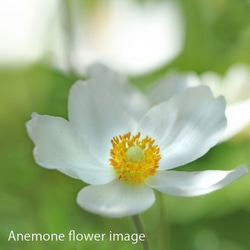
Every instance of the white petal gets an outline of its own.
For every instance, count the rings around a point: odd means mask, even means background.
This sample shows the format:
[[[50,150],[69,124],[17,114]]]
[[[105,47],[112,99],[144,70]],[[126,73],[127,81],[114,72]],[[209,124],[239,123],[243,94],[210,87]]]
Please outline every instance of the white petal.
[[[157,83],[150,89],[149,89],[147,94],[149,99],[153,105],[161,102],[166,101],[173,97],[173,96],[181,93],[187,89],[187,88],[196,86],[200,85],[200,82],[198,77],[194,73],[184,74],[179,73],[171,72],[163,79]]]
[[[221,140],[222,141],[228,140],[237,134],[245,128],[250,124],[250,99],[244,101],[238,102],[234,104],[228,105],[226,112],[227,121],[228,121],[226,130]]]
[[[138,128],[138,131],[142,132],[142,135],[148,135],[155,139],[160,148],[161,158],[159,170],[174,168],[192,161],[200,157],[208,151],[213,146],[218,142],[226,126],[226,119],[224,114],[225,110],[225,99],[221,97],[214,99],[209,88],[205,86],[197,86],[199,87],[190,88],[181,94],[173,98],[168,102],[162,103],[152,108],[142,119]]]
[[[131,131],[136,123],[134,119],[127,113],[126,113],[121,104],[110,90],[103,84],[99,84],[95,82],[95,79],[91,79],[85,82],[81,81],[76,82],[71,88],[69,96],[69,119],[76,129],[86,142],[91,149],[91,153],[101,160],[105,163],[108,163],[109,156],[109,152],[111,145],[111,139],[115,136]]]
[[[102,185],[91,185],[84,188],[78,193],[77,200],[78,204],[84,209],[90,212],[109,217],[120,217],[129,216],[141,213],[151,207],[155,200],[154,191],[153,193],[152,189],[144,185],[134,185],[116,180],[108,184]]]
[[[88,156],[88,149],[81,140],[79,136],[70,123],[62,118],[43,115],[39,115],[34,113],[31,120],[26,123],[28,133],[35,145],[34,152],[34,157],[37,163],[45,168],[56,169],[65,174],[71,177],[80,179],[91,184],[103,184],[112,181],[115,177],[113,169],[109,166],[104,165]]]
[[[164,193],[169,194],[175,196],[182,196],[186,197],[191,196],[196,196],[206,194],[214,191],[220,189],[236,180],[248,172],[247,166],[243,165],[231,171],[221,171],[217,170],[197,171],[192,172],[172,171],[158,171],[155,176],[149,178],[144,182],[149,186],[158,190]]]

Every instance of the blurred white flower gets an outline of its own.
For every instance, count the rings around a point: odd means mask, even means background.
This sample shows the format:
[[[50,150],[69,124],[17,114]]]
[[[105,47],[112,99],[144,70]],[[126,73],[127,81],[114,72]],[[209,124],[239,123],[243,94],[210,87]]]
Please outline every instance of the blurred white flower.
[[[174,58],[181,52],[183,45],[184,27],[181,13],[178,3],[171,1],[148,1],[140,3],[134,0],[112,0],[110,1],[99,1],[92,9],[84,10],[79,7],[79,2],[75,1],[71,1],[71,15],[73,19],[72,32],[73,37],[70,52],[70,61],[71,65],[76,72],[81,75],[85,74],[86,67],[96,62],[101,62],[123,73],[130,74],[141,74],[152,71],[161,66],[166,64]],[[64,28],[59,26],[64,22],[59,19],[57,27],[56,37],[54,41],[54,47],[55,57],[53,58],[54,64],[63,70],[68,70],[68,62],[66,61],[65,48],[62,46]]]
[[[65,72],[73,71],[79,75],[84,75],[87,66],[95,62],[102,62],[126,74],[140,74],[152,71],[161,66],[166,64],[178,55],[181,51],[183,46],[184,26],[179,5],[173,1],[149,1],[142,3],[132,0],[121,0],[99,1],[90,8],[85,8],[79,0],[66,1],[52,0],[9,0],[0,2],[0,64],[11,66],[22,66],[42,60]]]
[[[35,62],[39,60],[43,57],[46,50],[48,30],[50,19],[49,19],[57,1],[45,0],[42,1],[38,0],[10,0],[6,1],[0,1],[0,65],[9,66],[24,66]]]
[[[235,64],[229,69],[223,77],[220,76],[214,72],[207,72],[201,75],[201,83],[210,86],[212,90],[215,95],[224,95],[228,103],[226,111],[226,115],[228,122],[227,128],[224,134],[222,139],[223,141],[231,138],[243,130],[250,125],[250,68],[248,65],[240,64]]]
[[[247,166],[240,166],[234,170],[228,171],[211,170],[190,172],[176,171],[172,169],[190,162],[202,156],[217,143],[226,126],[225,109],[225,101],[223,97],[214,98],[208,86],[201,86],[190,88],[168,101],[156,105],[145,113],[147,102],[140,92],[130,92],[138,98],[132,98],[128,101],[124,101],[120,87],[110,88],[111,80],[117,77],[108,71],[98,72],[93,68],[87,81],[78,81],[72,86],[69,96],[69,121],[62,118],[45,115],[33,114],[31,120],[26,123],[28,133],[35,145],[33,153],[36,161],[39,165],[49,169],[56,169],[69,176],[79,179],[91,185],[84,188],[78,193],[77,202],[84,209],[91,212],[110,217],[121,217],[141,213],[150,207],[155,201],[155,196],[152,188],[164,193],[176,196],[194,196],[206,194],[221,188],[234,181],[248,172]],[[124,85],[125,98],[130,90],[128,85]],[[133,106],[137,111],[133,112]],[[140,119],[136,118],[144,114]]]

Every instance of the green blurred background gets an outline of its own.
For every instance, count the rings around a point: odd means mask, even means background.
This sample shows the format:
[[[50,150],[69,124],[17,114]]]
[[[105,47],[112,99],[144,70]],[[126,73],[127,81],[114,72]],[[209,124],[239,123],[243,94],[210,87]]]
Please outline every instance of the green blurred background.
[[[0,164],[1,168],[0,183],[1,202],[0,209],[1,220],[0,237],[0,249],[7,249],[104,249],[141,249],[139,243],[134,245],[130,242],[70,242],[66,240],[62,242],[8,242],[8,237],[11,230],[17,233],[63,233],[67,235],[69,231],[73,229],[78,233],[109,233],[109,231],[120,233],[134,233],[134,228],[130,218],[114,219],[105,218],[91,214],[80,209],[76,203],[76,194],[85,184],[81,181],[72,179],[56,171],[49,171],[38,166],[34,161],[32,155],[33,144],[27,135],[24,123],[29,120],[31,113],[35,111],[41,114],[47,114],[67,118],[67,99],[69,90],[75,78],[50,67],[41,61],[25,67],[6,67],[2,65],[0,69],[0,132]],[[189,250],[245,250],[250,249],[250,189],[249,174],[230,185],[209,195],[193,198],[180,198],[157,194],[157,200],[153,207],[141,215],[154,249]],[[200,73],[211,70],[223,75],[230,66],[238,62],[250,64],[250,10],[249,1],[245,0],[236,1],[232,0],[179,0],[182,9],[186,28],[184,48],[181,54],[172,62],[150,74],[131,78],[131,82],[142,89],[172,69],[183,71],[191,70]],[[210,169],[232,169],[243,163],[250,165],[250,138],[245,134],[218,145],[212,149],[203,157],[196,161],[180,168],[189,170]]]

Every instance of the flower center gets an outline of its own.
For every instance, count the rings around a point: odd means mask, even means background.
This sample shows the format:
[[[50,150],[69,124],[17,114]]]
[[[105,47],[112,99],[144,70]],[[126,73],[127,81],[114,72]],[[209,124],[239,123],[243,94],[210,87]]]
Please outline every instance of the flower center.
[[[143,150],[138,146],[131,146],[133,147],[128,148],[126,152],[126,162],[128,162],[137,163],[138,161],[143,162],[144,157],[145,159],[145,154]]]
[[[116,171],[121,181],[128,181],[131,183],[141,183],[143,179],[147,178],[154,175],[156,171],[159,166],[159,162],[161,158],[159,145],[154,145],[155,140],[154,140],[147,136],[143,139],[140,140],[140,133],[132,137],[130,132],[112,138],[111,142],[113,147],[110,151],[110,164]]]

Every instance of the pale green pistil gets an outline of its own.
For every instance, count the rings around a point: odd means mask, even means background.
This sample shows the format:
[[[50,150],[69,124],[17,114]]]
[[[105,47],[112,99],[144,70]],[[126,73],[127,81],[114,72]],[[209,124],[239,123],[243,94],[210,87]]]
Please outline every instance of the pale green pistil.
[[[143,162],[143,160],[145,157],[144,151],[138,146],[133,146],[129,148],[126,152],[126,160],[127,162],[138,163],[138,161]]]

